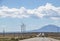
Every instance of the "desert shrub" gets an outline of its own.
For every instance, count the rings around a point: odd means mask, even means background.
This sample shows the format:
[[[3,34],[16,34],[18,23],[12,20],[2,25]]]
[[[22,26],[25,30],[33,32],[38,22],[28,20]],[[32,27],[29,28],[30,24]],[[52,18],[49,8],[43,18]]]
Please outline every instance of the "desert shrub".
[[[11,38],[11,41],[18,41],[18,37],[17,39],[13,38]]]

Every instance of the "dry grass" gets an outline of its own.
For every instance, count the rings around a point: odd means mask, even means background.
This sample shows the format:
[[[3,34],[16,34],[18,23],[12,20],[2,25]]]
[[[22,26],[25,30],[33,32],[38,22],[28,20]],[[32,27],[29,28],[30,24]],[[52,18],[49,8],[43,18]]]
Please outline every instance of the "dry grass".
[[[10,33],[3,35],[4,34],[0,34],[0,41],[16,41],[26,39],[35,37],[40,33],[21,33],[23,34],[19,33],[13,33],[9,34]],[[56,39],[60,39],[60,33],[45,33],[45,37],[51,37]],[[42,37],[41,35],[40,37]]]

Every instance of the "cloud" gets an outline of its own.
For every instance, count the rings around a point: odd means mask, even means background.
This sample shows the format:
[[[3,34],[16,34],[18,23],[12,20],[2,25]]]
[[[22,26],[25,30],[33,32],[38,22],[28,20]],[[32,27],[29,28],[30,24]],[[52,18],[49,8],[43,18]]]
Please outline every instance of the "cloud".
[[[51,17],[51,19],[56,20],[60,20],[60,18],[56,17]]]
[[[45,18],[54,19],[60,19],[60,7],[56,7],[49,3],[45,4],[47,5],[40,6],[36,8],[32,9],[27,9],[24,7],[18,8],[20,9],[14,8],[10,8],[6,6],[4,6],[0,7],[0,17],[4,18],[8,17],[15,18],[26,18],[33,17],[31,18],[35,17],[36,19],[36,17],[41,19]]]

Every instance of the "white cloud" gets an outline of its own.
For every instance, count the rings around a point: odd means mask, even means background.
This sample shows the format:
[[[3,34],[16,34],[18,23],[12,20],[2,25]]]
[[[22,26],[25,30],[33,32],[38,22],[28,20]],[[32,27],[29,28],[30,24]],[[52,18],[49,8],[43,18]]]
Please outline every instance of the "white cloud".
[[[32,16],[40,18],[45,18],[56,19],[60,19],[60,7],[56,7],[49,3],[46,4],[46,5],[38,7],[39,8],[31,9],[27,9],[24,7],[18,8],[20,9],[14,8],[10,8],[6,6],[4,6],[0,7],[0,17],[4,17],[4,18],[8,17],[15,18],[25,18],[34,17]]]
[[[56,20],[60,20],[60,18],[55,17],[51,17],[51,19]]]

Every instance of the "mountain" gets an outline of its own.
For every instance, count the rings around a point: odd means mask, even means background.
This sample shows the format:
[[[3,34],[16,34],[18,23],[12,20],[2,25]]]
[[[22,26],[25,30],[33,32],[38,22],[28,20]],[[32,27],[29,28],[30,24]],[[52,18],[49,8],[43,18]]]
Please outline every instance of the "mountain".
[[[32,31],[33,32],[60,32],[60,27],[59,27],[55,25],[47,25],[39,29]]]

